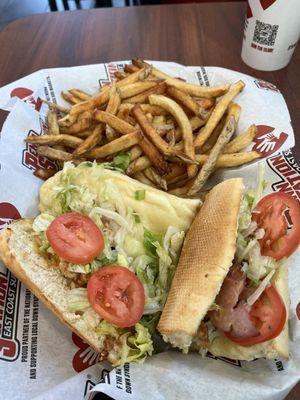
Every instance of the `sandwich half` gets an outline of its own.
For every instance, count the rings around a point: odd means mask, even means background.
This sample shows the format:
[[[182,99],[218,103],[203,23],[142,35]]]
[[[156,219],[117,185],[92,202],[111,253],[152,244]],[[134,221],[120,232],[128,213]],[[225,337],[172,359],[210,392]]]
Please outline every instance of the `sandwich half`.
[[[274,193],[261,199],[264,182],[260,176],[258,190],[245,192],[242,179],[229,179],[217,185],[210,191],[186,236],[177,269],[157,328],[165,341],[187,353],[191,350],[241,360],[251,360],[262,357],[287,359],[289,355],[288,338],[288,318],[289,298],[286,259],[299,246],[299,234],[294,229],[300,216],[300,204],[288,195]],[[295,225],[287,235],[287,222],[283,214],[287,209]]]
[[[116,366],[131,361],[141,362],[155,350],[152,337],[166,298],[172,278],[176,268],[184,237],[200,206],[200,200],[181,199],[140,183],[118,172],[107,169],[107,165],[85,162],[76,167],[70,163],[66,163],[64,169],[42,185],[40,192],[40,213],[34,220],[22,219],[13,223],[0,233],[0,259],[56,316],[100,354],[102,359],[107,359]]]

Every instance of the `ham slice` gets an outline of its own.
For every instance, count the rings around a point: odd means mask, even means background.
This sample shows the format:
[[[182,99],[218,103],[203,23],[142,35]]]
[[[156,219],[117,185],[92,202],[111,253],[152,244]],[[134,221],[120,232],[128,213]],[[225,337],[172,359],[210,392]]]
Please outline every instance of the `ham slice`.
[[[240,297],[246,286],[246,274],[242,272],[240,267],[236,265],[233,265],[230,270],[224,281],[220,291],[216,299],[216,303],[220,309],[209,312],[209,316],[212,323],[216,328],[222,331],[227,332],[231,331],[234,336],[241,337],[253,336],[258,333],[250,317],[249,312],[250,309],[243,300],[239,301]]]

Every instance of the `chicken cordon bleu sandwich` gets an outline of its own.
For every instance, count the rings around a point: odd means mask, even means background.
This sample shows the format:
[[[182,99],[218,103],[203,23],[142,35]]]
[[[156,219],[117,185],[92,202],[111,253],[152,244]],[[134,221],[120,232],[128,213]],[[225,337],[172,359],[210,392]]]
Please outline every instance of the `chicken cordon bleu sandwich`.
[[[116,366],[132,361],[141,362],[156,350],[153,335],[169,289],[177,264],[185,234],[196,215],[201,203],[199,199],[182,199],[138,182],[117,171],[112,171],[113,165],[84,162],[76,167],[71,163],[66,163],[63,169],[43,184],[40,191],[40,214],[34,219],[21,219],[13,223],[0,233],[0,258],[11,271],[60,319],[101,355],[101,359],[107,359]]]
[[[209,352],[214,355],[243,360],[250,360],[262,357],[287,359],[289,355],[288,336],[288,321],[289,297],[286,259],[299,247],[300,235],[300,206],[297,200],[285,193],[273,193],[263,197],[265,183],[260,169],[256,191],[244,190],[243,179],[229,179],[217,185],[208,193],[200,210],[186,236],[176,272],[157,328],[165,341],[187,353],[191,350],[198,351],[203,355]]]

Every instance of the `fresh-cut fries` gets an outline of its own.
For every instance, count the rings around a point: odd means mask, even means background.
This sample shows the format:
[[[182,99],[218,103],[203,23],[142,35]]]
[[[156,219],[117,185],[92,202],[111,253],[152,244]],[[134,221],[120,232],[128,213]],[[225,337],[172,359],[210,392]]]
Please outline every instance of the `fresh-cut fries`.
[[[131,64],[125,65],[123,71],[118,68],[111,82],[90,94],[88,88],[72,88],[62,93],[62,97],[71,104],[69,108],[44,100],[49,107],[47,119],[48,127],[47,135],[37,136],[29,136],[26,141],[37,146],[39,154],[56,161],[60,169],[65,161],[71,161],[76,164],[87,160],[110,163],[119,152],[128,154],[129,165],[124,173],[154,187],[182,196],[199,194],[210,174],[219,168],[238,167],[259,158],[259,153],[246,150],[255,138],[256,126],[252,125],[244,132],[232,139],[236,131],[240,132],[238,125],[242,107],[234,102],[236,97],[245,86],[243,81],[211,87],[188,83],[179,78],[172,77],[140,59],[134,59]],[[52,173],[47,170],[37,170],[36,175],[45,180]]]
[[[92,149],[100,142],[103,136],[104,128],[103,124],[98,124],[94,129],[93,133],[89,136],[74,150],[73,155],[76,156],[80,156]]]
[[[39,168],[35,170],[33,174],[37,177],[43,180],[46,180],[53,176],[57,171],[54,169],[45,169]]]
[[[218,97],[224,95],[228,91],[229,85],[225,85],[213,87],[202,86],[193,84],[187,83],[179,79],[170,77],[170,76],[156,68],[153,67],[152,71],[152,75],[160,79],[164,79],[168,85],[171,85],[183,90],[189,94],[196,97],[205,97],[203,98]],[[139,59],[133,59],[132,61],[135,66],[142,68],[150,65]]]
[[[173,86],[167,86],[167,94],[171,96],[174,100],[178,101],[180,104],[193,113],[197,116],[199,116],[202,120],[202,110],[199,106],[197,102],[188,94],[181,90]]]
[[[257,129],[256,125],[253,124],[243,133],[238,136],[225,146],[223,152],[226,153],[236,153],[248,147],[254,139],[257,133]]]
[[[85,152],[85,157],[91,160],[98,159],[102,159],[107,157],[118,152],[126,150],[131,147],[139,143],[141,139],[141,135],[139,131],[134,131],[134,132],[124,135],[118,138],[113,141],[103,145],[104,146],[97,147],[86,153]]]
[[[150,104],[157,105],[167,110],[175,119],[181,129],[184,146],[184,151],[187,156],[193,161],[195,160],[195,150],[193,144],[193,134],[192,130],[191,125],[188,118],[180,106],[173,100],[164,96],[160,95],[150,95],[149,100]],[[188,177],[192,177],[196,174],[197,170],[197,166],[192,164],[187,166]]]
[[[228,106],[233,99],[243,89],[245,85],[243,81],[238,81],[230,87],[228,91],[219,101],[216,105],[209,118],[206,124],[200,131],[194,142],[196,148],[201,148],[210,136],[214,130],[224,114]]]
[[[184,162],[190,163],[190,162],[194,161],[180,151],[177,150],[162,139],[147,119],[146,116],[139,105],[137,105],[132,109],[132,113],[140,126],[143,132],[147,137],[161,152],[161,153],[171,157],[175,157]]]
[[[158,82],[160,83],[154,82],[154,86],[143,92],[132,97],[127,98],[126,101],[128,103],[133,103],[131,104],[140,103],[144,103],[148,101],[148,97],[152,94],[161,94],[165,93],[166,89],[166,85],[165,82]]]
[[[125,121],[121,119],[114,115],[104,111],[96,111],[94,115],[94,119],[99,122],[105,123],[107,124],[120,133],[124,135],[127,134],[131,133],[137,130],[136,128]]]
[[[119,87],[120,95],[122,99],[126,99],[135,96],[148,90],[156,86],[157,86],[157,82],[153,81],[139,81],[128,85]]]
[[[30,136],[26,137],[26,142],[29,143],[43,145],[53,146],[62,145],[73,148],[77,148],[78,146],[82,144],[83,140],[75,136],[63,134],[57,135],[50,134],[52,135]],[[61,148],[58,149],[62,150]]]
[[[47,157],[50,159],[60,161],[70,161],[73,159],[73,155],[65,151],[60,150],[52,148],[51,147],[42,145],[43,146],[39,146],[37,150],[39,155],[46,157]]]
[[[139,145],[149,160],[150,162],[158,173],[158,174],[162,176],[168,173],[169,169],[168,163],[166,161],[162,155],[154,145],[141,133],[140,132],[141,137],[139,143]]]
[[[166,180],[163,178],[158,174],[157,175],[156,171],[151,167],[148,168],[144,170],[144,175],[155,184],[164,190],[167,191],[168,189]]]
[[[234,132],[235,126],[235,117],[231,116],[229,120],[225,125],[216,143],[209,154],[200,171],[187,193],[189,195],[194,195],[200,191],[213,171],[218,158],[223,148],[227,144]]]
[[[218,168],[227,168],[240,166],[260,158],[260,154],[258,152],[254,151],[251,151],[247,152],[240,152],[220,155],[216,162],[215,167]],[[207,160],[209,156],[210,155],[204,154],[198,154],[197,156],[196,154],[196,159],[200,165],[203,165]]]

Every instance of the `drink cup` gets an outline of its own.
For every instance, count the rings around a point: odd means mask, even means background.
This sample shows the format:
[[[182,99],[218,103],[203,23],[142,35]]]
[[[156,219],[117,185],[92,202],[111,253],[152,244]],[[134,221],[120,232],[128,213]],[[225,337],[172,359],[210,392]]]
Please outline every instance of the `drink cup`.
[[[271,71],[281,69],[288,65],[299,39],[300,33],[300,0],[248,0],[247,13],[245,23],[243,43],[241,57],[246,64],[256,69],[266,71]]]

